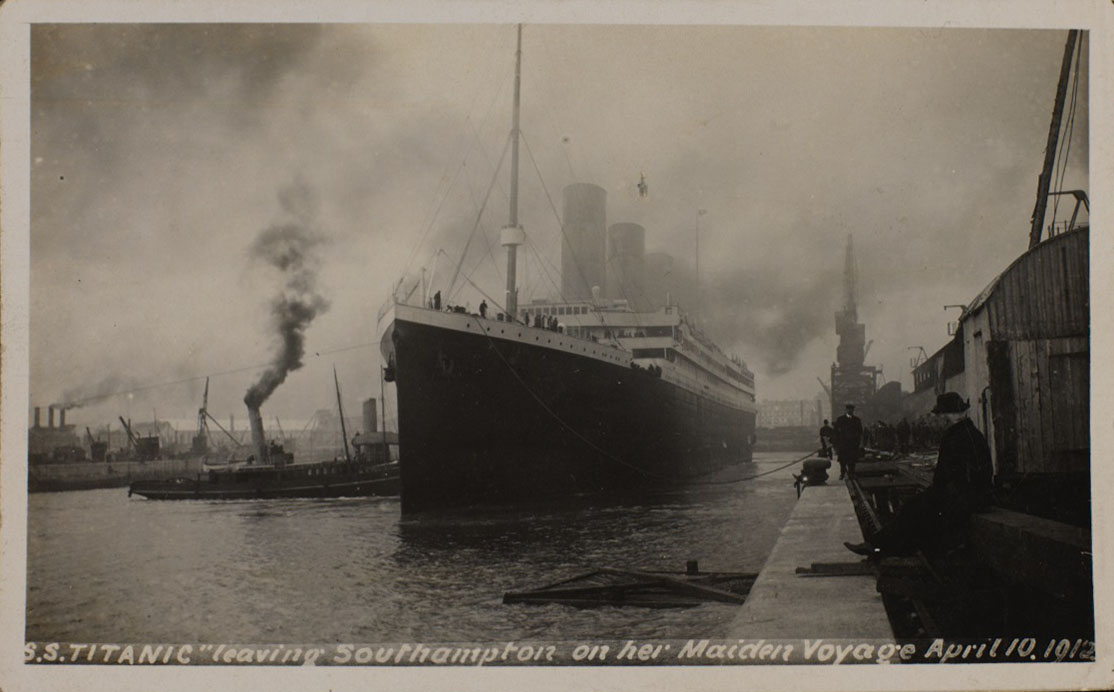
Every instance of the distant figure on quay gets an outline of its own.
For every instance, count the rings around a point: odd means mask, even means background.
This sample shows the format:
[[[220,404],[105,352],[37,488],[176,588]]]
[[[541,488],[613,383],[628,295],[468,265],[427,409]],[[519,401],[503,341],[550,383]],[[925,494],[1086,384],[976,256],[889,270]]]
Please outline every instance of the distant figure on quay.
[[[834,432],[830,424],[828,419],[824,419],[823,424],[819,431],[819,435],[821,444],[821,455],[831,459],[832,455],[832,440]]]
[[[903,454],[908,453],[911,433],[911,426],[907,418],[903,417],[896,426],[896,432],[898,451]]]
[[[845,408],[847,412],[835,420],[834,429],[834,445],[840,468],[840,480],[849,475],[853,477],[855,464],[860,454],[863,438],[863,425],[861,419],[854,415],[855,406],[849,402]]]
[[[955,392],[949,392],[938,396],[936,405],[932,412],[947,421],[948,425],[940,444],[938,458],[932,483],[927,489],[904,504],[890,523],[862,544],[844,543],[848,549],[860,555],[907,555],[923,548],[948,548],[960,541],[966,529],[971,513],[983,511],[991,504],[993,485],[993,474],[990,450],[985,437],[967,416],[968,403]]]

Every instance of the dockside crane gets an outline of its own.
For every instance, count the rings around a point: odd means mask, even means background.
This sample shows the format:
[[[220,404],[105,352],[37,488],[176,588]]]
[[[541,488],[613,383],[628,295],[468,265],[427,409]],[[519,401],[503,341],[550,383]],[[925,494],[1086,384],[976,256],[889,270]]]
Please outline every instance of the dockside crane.
[[[132,451],[133,453],[138,454],[139,443],[129,424],[122,416],[118,416],[119,419],[124,429]]]
[[[105,461],[107,453],[108,441],[102,442],[95,438],[87,425],[85,431],[89,441],[90,449],[90,458],[95,462],[100,462]]]

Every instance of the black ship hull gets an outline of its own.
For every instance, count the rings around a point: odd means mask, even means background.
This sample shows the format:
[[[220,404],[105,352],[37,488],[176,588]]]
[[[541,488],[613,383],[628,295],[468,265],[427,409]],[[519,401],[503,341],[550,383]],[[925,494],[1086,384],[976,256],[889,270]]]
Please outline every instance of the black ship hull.
[[[386,496],[398,496],[400,487],[397,464],[374,465],[364,463],[326,462],[317,464],[303,464],[272,468],[242,468],[234,470],[211,471],[192,478],[182,477],[165,480],[134,482],[129,488],[129,496],[136,494],[152,500],[216,499],[307,498]]]
[[[390,335],[394,352],[398,402],[402,512],[411,512],[465,505],[504,505],[583,493],[634,492],[647,488],[674,487],[731,464],[750,461],[755,413],[700,396],[645,369],[634,369],[619,351],[609,359],[578,354],[603,347],[556,333],[465,316],[467,331],[396,318]],[[494,337],[489,330],[511,330],[518,340]]]

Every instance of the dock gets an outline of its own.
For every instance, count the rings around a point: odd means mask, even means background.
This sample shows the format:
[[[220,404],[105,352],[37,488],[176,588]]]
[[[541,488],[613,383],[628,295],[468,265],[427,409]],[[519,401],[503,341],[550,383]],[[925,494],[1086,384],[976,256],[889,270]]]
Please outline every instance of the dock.
[[[727,634],[728,638],[821,638],[890,639],[894,636],[873,573],[866,562],[846,549],[843,541],[857,543],[863,540],[855,510],[847,488],[841,483],[833,481],[828,484],[805,488],[738,615],[731,624]]]

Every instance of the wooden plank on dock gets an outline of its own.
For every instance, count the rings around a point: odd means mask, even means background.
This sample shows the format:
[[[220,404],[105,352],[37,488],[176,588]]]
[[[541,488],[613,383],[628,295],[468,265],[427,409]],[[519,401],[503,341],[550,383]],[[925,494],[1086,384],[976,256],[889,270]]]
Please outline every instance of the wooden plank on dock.
[[[862,560],[844,547],[844,541],[860,543],[863,539],[848,490],[843,484],[806,487],[784,527],[774,548],[727,634],[728,638],[828,638],[893,639],[893,634],[873,575],[840,574],[827,577],[797,575],[797,567],[807,568],[816,563],[848,563]]]

